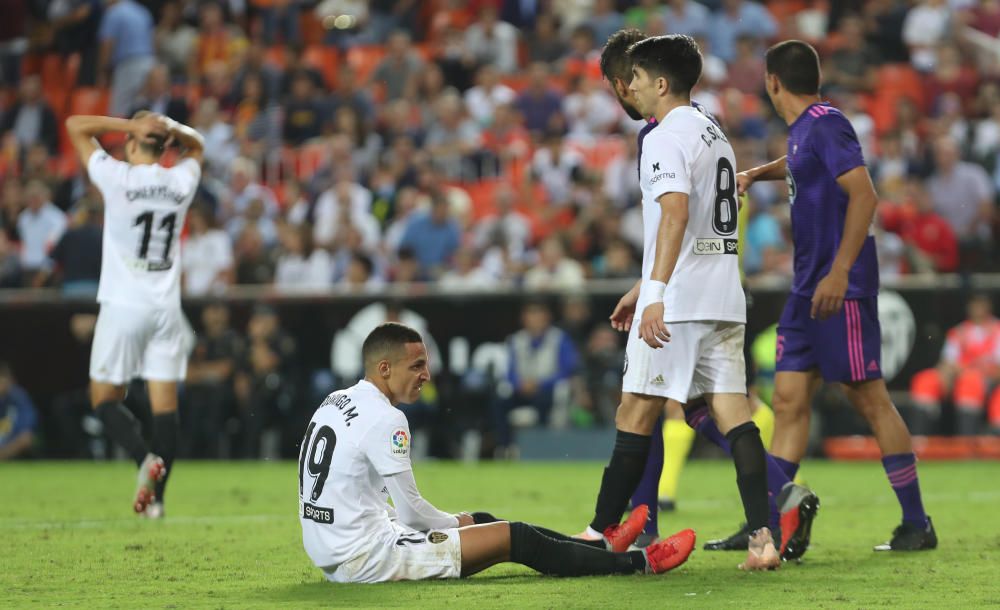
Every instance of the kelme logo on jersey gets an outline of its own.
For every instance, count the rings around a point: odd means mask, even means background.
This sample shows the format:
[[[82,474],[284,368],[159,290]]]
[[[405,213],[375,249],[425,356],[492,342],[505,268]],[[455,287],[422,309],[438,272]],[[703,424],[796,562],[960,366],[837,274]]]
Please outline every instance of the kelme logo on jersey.
[[[401,429],[397,429],[392,435],[390,445],[391,453],[395,455],[406,455],[409,447],[409,439],[405,431]]]

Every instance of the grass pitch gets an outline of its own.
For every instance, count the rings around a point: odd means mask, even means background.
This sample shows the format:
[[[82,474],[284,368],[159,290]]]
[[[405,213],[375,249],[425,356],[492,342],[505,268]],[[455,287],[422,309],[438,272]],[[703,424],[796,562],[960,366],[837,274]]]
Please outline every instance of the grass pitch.
[[[171,482],[165,521],[144,522],[129,514],[134,470],[125,463],[24,463],[0,465],[0,607],[174,608],[378,607],[383,608],[655,608],[666,607],[891,608],[1000,607],[1000,463],[920,463],[920,476],[928,510],[934,518],[941,543],[937,551],[908,554],[874,554],[871,546],[886,539],[900,518],[897,502],[878,463],[807,463],[803,473],[822,500],[811,549],[801,565],[787,565],[775,573],[745,574],[735,569],[743,554],[697,551],[681,569],[663,576],[562,579],[541,577],[520,566],[503,565],[467,580],[344,586],[325,582],[303,552],[296,512],[296,466],[292,463],[178,463]],[[536,523],[570,533],[581,530],[590,517],[602,466],[594,463],[550,464],[529,463],[465,465],[423,462],[415,468],[422,493],[443,510],[487,510],[503,517]],[[742,517],[731,463],[720,461],[694,461],[683,472],[678,512],[660,516],[663,533],[691,526],[697,530],[700,542],[732,531]]]

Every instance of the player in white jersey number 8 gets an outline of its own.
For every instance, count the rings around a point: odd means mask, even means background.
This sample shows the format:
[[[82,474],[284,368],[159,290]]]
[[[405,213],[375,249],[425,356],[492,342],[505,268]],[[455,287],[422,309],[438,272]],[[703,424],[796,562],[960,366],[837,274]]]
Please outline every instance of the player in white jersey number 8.
[[[180,308],[179,234],[200,179],[204,140],[194,129],[157,114],[143,111],[130,120],[100,116],[71,116],[65,121],[69,137],[92,183],[101,191],[104,201],[104,224],[102,242],[102,266],[98,296],[101,306],[91,353],[90,376],[90,402],[109,436],[127,451],[140,468],[133,508],[140,516],[163,517],[163,495],[177,445],[177,381],[184,380],[192,334]],[[152,444],[148,447],[132,415],[123,404],[126,386],[135,376],[146,379],[153,416]],[[103,150],[95,138],[106,132],[126,132],[125,161],[116,160]],[[183,153],[175,166],[168,168],[160,165],[161,156],[172,142],[180,144]]]
[[[682,564],[693,550],[695,533],[688,529],[639,551],[626,550],[642,530],[647,512],[644,505],[618,527],[629,532],[617,546],[607,546],[604,541],[583,542],[527,523],[501,521],[487,513],[453,514],[440,511],[422,497],[416,487],[409,456],[409,430],[405,417],[395,406],[415,401],[430,377],[427,352],[420,333],[404,325],[390,322],[373,329],[361,347],[366,377],[352,387],[332,393],[313,414],[301,446],[299,466],[299,513],[305,551],[331,582],[370,582],[466,577],[502,562],[520,563],[545,574],[571,576],[665,572]]]

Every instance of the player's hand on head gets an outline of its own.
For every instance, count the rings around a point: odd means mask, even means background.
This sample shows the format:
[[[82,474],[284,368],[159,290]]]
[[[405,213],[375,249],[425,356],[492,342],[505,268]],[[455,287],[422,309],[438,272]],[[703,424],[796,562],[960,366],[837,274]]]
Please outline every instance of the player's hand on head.
[[[741,172],[736,174],[737,195],[743,195],[753,183],[754,179],[746,172]]]
[[[819,282],[812,298],[811,317],[824,320],[839,313],[843,305],[849,281],[847,273],[832,271]]]
[[[670,341],[670,334],[663,319],[664,315],[664,307],[662,302],[650,304],[644,308],[641,318],[639,333],[640,338],[651,347],[655,349],[661,348],[664,344]]]
[[[162,115],[156,113],[152,113],[132,120],[132,133],[135,138],[141,141],[149,141],[156,137],[161,137],[165,138],[169,136],[170,130],[169,120]]]

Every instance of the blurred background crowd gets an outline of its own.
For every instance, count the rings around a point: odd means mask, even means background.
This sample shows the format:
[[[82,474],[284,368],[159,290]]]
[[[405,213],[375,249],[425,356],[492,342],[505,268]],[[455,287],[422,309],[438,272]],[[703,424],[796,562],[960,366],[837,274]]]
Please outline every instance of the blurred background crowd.
[[[51,287],[71,296],[94,295],[100,273],[102,202],[73,155],[62,124],[70,113],[128,115],[147,108],[194,126],[207,140],[205,176],[184,232],[183,289],[187,297],[222,298],[233,285],[255,285],[291,295],[377,295],[391,285],[471,292],[497,289],[577,291],[594,279],[638,278],[642,237],[635,136],[642,123],[628,119],[601,78],[598,61],[603,42],[621,27],[695,36],[705,57],[703,78],[692,95],[723,123],[742,169],[784,155],[786,127],[775,115],[763,91],[763,53],[774,40],[799,37],[816,45],[824,64],[824,96],[844,110],[855,127],[880,196],[876,233],[883,278],[995,270],[1000,157],[1000,0],[469,0],[0,0],[0,288]],[[743,252],[748,278],[788,278],[791,274],[789,212],[784,182],[754,184]],[[203,343],[196,354],[240,353],[241,365],[193,366],[191,383],[223,376],[236,396],[260,396],[238,372],[269,369],[296,351],[272,337],[255,353],[253,328],[213,343],[212,320],[193,320]],[[566,377],[611,338],[582,333],[573,350],[554,342],[555,371]],[[1000,331],[991,326],[984,372],[983,408],[1000,366]],[[119,155],[123,139],[109,135],[102,144]],[[540,330],[525,350],[541,349]],[[953,373],[935,396],[947,397]],[[494,429],[503,446],[504,423]]]

